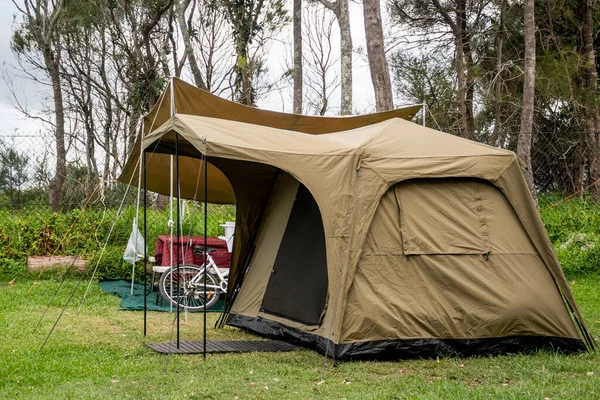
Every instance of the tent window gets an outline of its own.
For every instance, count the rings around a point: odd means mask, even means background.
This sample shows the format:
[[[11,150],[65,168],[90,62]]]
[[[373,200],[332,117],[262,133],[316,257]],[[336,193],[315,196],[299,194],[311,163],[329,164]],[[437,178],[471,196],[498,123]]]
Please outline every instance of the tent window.
[[[462,179],[423,179],[404,182],[396,185],[395,190],[397,200],[400,207],[400,217],[403,250],[405,255],[434,254],[483,254],[489,252],[489,234],[483,205],[481,185],[485,184],[476,180]]]
[[[325,237],[321,215],[317,204],[313,197],[306,187],[300,184],[290,215],[266,290],[261,308],[261,312],[279,316],[302,323],[306,325],[314,326],[319,324],[326,303],[328,284]]]

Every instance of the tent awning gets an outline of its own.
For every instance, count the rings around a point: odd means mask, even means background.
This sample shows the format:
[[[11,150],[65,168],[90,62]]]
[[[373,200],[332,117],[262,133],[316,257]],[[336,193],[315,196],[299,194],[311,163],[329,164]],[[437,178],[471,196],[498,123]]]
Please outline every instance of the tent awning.
[[[378,123],[393,118],[411,120],[420,109],[421,105],[412,106],[378,113],[357,116],[329,117],[298,115],[262,110],[226,100],[186,83],[179,79],[173,78],[154,107],[143,119],[142,137],[146,137],[165,123],[175,114],[185,114],[246,123],[314,135],[350,130]],[[184,140],[179,144],[181,198],[203,200],[203,181],[198,182],[200,167],[200,153],[192,146]],[[162,148],[159,153],[149,149],[146,164],[147,175],[152,178],[148,180],[148,190],[167,195],[170,193],[170,155],[174,153],[174,148]],[[208,161],[208,201],[222,204],[235,203],[235,196],[231,184],[223,173]],[[121,182],[137,185],[137,168],[140,152],[140,139],[139,134],[119,179]]]

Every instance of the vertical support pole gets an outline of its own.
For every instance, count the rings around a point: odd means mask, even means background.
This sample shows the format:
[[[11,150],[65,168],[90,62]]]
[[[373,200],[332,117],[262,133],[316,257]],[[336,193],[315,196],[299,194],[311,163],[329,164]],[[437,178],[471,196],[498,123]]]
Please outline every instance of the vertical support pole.
[[[169,234],[170,244],[169,248],[170,256],[170,270],[172,270],[173,264],[173,247],[174,243],[173,236],[173,206],[172,202],[173,198],[173,184],[174,186],[173,177],[173,155],[170,155],[170,186],[169,209]],[[170,278],[169,295],[172,300],[173,298],[173,275],[174,274],[170,273]],[[173,303],[170,300],[169,305],[170,306],[169,311],[172,312]]]
[[[181,239],[181,230],[180,207],[180,188],[179,165],[179,133],[176,131],[175,144],[176,172],[176,198],[177,226],[176,224],[177,240],[178,246],[182,246]],[[181,305],[178,301],[177,308],[177,347],[179,350],[180,342],[180,313]],[[182,260],[178,260],[177,265],[177,276],[180,280],[180,266]],[[176,256],[179,257],[179,251]]]
[[[425,101],[424,100],[422,109],[423,111],[423,127],[426,127],[426,117],[427,105]]]
[[[144,242],[144,257],[143,261],[144,273],[144,335],[145,337],[147,333],[147,267],[147,245],[146,247],[147,239],[147,181],[146,158],[146,151],[144,148],[142,158],[143,176],[143,180],[144,196],[143,200],[144,210],[143,216],[144,222],[143,234]]]
[[[134,222],[135,231],[134,235],[136,244],[138,240],[139,224],[139,217],[140,197],[142,181],[142,169],[145,169],[145,165],[143,163],[143,157],[144,149],[143,145],[144,133],[144,119],[142,118],[140,123],[138,126],[138,136],[140,139],[140,152],[138,170],[138,188],[136,200],[136,214]],[[132,270],[131,285],[130,294],[133,295],[134,289],[135,265],[137,261],[137,251],[135,251],[132,266]]]
[[[207,298],[206,296],[207,292],[207,280],[208,266],[207,257],[208,253],[207,248],[207,206],[208,202],[207,177],[207,158],[205,153],[204,155],[204,245],[204,262],[205,266],[204,285],[204,294],[205,298],[204,305],[204,309],[203,344],[203,358],[206,359],[206,341],[207,323],[206,314],[207,310],[206,306]]]

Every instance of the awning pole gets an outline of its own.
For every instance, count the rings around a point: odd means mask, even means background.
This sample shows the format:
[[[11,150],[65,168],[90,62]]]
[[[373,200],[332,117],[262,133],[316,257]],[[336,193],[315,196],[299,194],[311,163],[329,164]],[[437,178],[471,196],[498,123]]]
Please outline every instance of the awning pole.
[[[169,266],[171,272],[173,265],[173,224],[174,226],[173,217],[173,203],[172,205],[173,197],[173,155],[170,155],[170,192],[169,203],[170,209],[168,225],[169,225],[170,241],[170,249],[169,247],[170,255],[170,261]],[[173,292],[172,288],[173,284],[173,275],[174,274],[170,273],[170,287],[169,291],[170,299],[173,299]],[[172,312],[173,301],[169,301],[170,308],[170,312]]]
[[[143,236],[144,240],[144,257],[143,261],[144,271],[144,336],[146,336],[147,330],[147,269],[147,248],[146,244],[147,238],[147,171],[145,167],[146,163],[146,152],[147,151],[143,150],[143,160],[144,170],[143,174],[144,186],[144,199],[143,204],[144,210],[143,214],[144,224]]]
[[[134,222],[135,227],[134,240],[137,246],[137,233],[139,230],[138,226],[139,217],[140,197],[141,191],[142,169],[145,171],[145,165],[143,161],[143,151],[144,120],[142,117],[141,122],[138,126],[138,137],[140,137],[140,153],[139,160],[138,183],[138,189],[136,203],[136,214]],[[133,295],[134,287],[135,265],[137,261],[137,251],[134,252],[132,270],[131,285],[130,294]]]
[[[205,264],[204,273],[204,319],[203,348],[203,356],[206,360],[206,343],[207,321],[206,317],[207,309],[206,307],[207,303],[207,283],[208,265],[208,261],[207,254],[208,256],[207,243],[207,206],[208,202],[207,177],[207,158],[205,153],[204,156],[204,266]]]
[[[175,147],[176,169],[176,182],[177,188],[176,192],[177,200],[176,198],[177,204],[176,206],[177,210],[177,241],[179,246],[182,246],[181,230],[180,209],[180,188],[179,165],[179,134],[180,133],[176,132],[175,139]],[[178,300],[177,307],[177,347],[179,350],[180,342],[180,313],[181,305]],[[181,260],[178,260],[177,265],[177,276],[179,280],[181,280],[180,273]],[[179,295],[179,289],[178,292]]]

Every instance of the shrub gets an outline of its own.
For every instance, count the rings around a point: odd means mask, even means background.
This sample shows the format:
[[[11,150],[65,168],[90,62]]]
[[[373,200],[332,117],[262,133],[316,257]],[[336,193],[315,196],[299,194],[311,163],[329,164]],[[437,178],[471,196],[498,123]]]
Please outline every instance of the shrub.
[[[129,278],[131,273],[131,265],[121,260],[131,230],[136,211],[134,206],[127,206],[120,217],[116,217],[117,208],[79,210],[75,209],[61,213],[54,213],[46,206],[14,210],[0,209],[0,275],[22,274],[26,269],[25,265],[28,256],[39,255],[78,255],[89,260],[88,267],[93,268],[98,261],[102,247],[106,244],[106,250],[98,266],[97,276]],[[573,198],[551,207],[562,198],[557,194],[540,195],[539,202],[543,220],[558,257],[567,276],[572,277],[583,274],[600,273],[600,207],[590,198]],[[162,209],[148,208],[147,221],[148,254],[153,255],[158,234],[168,234],[169,206]],[[192,202],[186,202],[182,231],[184,235],[203,236],[203,215],[201,206]],[[209,205],[208,236],[223,235],[223,230],[219,225],[235,218],[235,206]],[[142,263],[135,270],[139,278],[143,275]],[[114,221],[113,233],[107,237]],[[140,232],[143,223],[140,211]]]
[[[22,261],[9,258],[0,258],[0,279],[5,280],[11,280],[15,278],[21,277],[25,277],[29,275],[26,264]]]
[[[549,195],[540,196],[540,203],[541,215],[557,255],[567,276],[571,278],[580,275],[600,273],[600,206],[594,202],[591,197],[586,197],[582,200],[575,197],[551,207],[551,206],[562,199],[554,193]]]
[[[83,211],[76,209],[60,213],[54,213],[46,206],[42,207],[26,207],[18,210],[0,209],[0,263],[4,264],[3,260],[10,260],[22,265],[26,264],[27,257],[45,255],[76,255],[89,260],[88,264],[92,269],[98,261],[102,247],[106,244],[105,252],[98,266],[98,276],[129,278],[131,274],[131,265],[123,262],[122,258],[126,244],[132,229],[132,223],[136,214],[135,206],[127,206],[117,219],[117,208],[99,209],[94,208]],[[156,238],[161,234],[169,234],[169,207],[163,209],[151,208],[147,210],[147,245],[149,256],[154,253]],[[207,227],[209,236],[223,235],[223,229],[218,225],[235,218],[235,206],[209,205]],[[203,214],[200,206],[188,202],[182,222],[182,231],[184,235],[203,236]],[[15,271],[13,264],[7,264],[6,268],[0,265],[0,271]],[[141,277],[144,270],[140,264],[135,272]],[[142,212],[140,211],[140,231],[143,232]],[[114,222],[112,233],[108,236]]]

